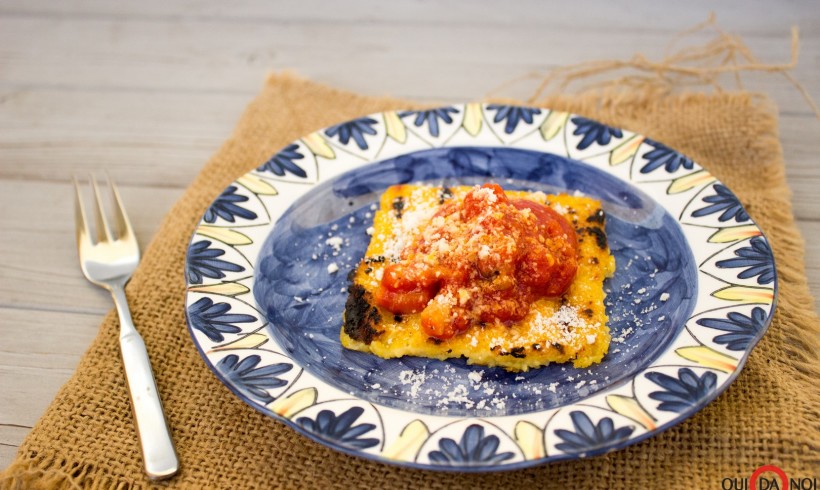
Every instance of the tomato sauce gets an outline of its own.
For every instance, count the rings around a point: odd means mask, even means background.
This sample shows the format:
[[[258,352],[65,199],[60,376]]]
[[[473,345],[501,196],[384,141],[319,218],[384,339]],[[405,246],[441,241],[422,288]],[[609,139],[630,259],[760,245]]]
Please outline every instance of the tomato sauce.
[[[421,313],[421,324],[426,334],[435,339],[445,340],[465,331],[472,326],[497,322],[508,323],[522,319],[528,312],[532,303],[542,297],[556,297],[562,295],[573,281],[577,267],[578,244],[575,230],[569,222],[549,207],[529,200],[508,198],[501,187],[495,184],[485,184],[468,192],[462,200],[445,203],[422,230],[402,252],[399,261],[386,266],[379,286],[373,294],[376,304],[398,314]]]

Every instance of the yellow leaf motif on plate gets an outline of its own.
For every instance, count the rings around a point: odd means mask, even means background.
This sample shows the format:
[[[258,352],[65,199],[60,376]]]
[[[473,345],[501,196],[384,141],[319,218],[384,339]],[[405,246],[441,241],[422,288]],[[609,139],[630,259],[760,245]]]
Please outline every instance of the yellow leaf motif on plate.
[[[713,368],[728,373],[733,372],[737,367],[737,359],[719,352],[706,346],[694,346],[690,347],[683,347],[676,350],[677,354],[685,359],[695,362],[706,367]]]
[[[323,157],[327,159],[335,159],[335,153],[328,143],[325,140],[317,131],[309,135],[302,138],[302,140],[314,155]]]
[[[744,286],[730,286],[711,293],[715,297],[723,300],[750,303],[772,303],[774,296],[773,289]]]
[[[234,282],[226,282],[213,285],[194,286],[187,289],[191,292],[217,294],[219,295],[232,297],[247,293],[251,290],[244,285]]]
[[[201,225],[196,230],[197,234],[208,237],[229,245],[245,245],[253,243],[251,239],[244,234],[228,228],[218,227],[206,225]]]
[[[402,144],[406,142],[407,135],[405,126],[401,119],[395,111],[384,112],[384,118],[387,135]]]
[[[232,342],[215,347],[208,352],[213,352],[232,349],[250,349],[257,348],[268,342],[269,337],[260,333],[252,333]]]
[[[515,425],[514,432],[514,439],[523,452],[525,459],[532,460],[543,458],[546,453],[544,445],[543,431],[530,422],[524,421],[520,421]]]
[[[742,225],[744,226],[739,226],[721,229],[708,238],[708,242],[713,243],[725,243],[734,242],[756,236],[762,235],[761,229],[754,225]]]
[[[430,435],[430,433],[425,424],[419,420],[415,420],[404,427],[398,438],[385,448],[382,455],[389,459],[405,461],[413,461],[424,443]]]
[[[655,420],[640,404],[637,400],[631,397],[620,395],[611,395],[606,397],[607,404],[616,412],[629,418],[637,422],[650,431],[656,428]]]
[[[546,142],[557,136],[564,127],[568,119],[570,114],[566,112],[555,111],[551,111],[540,127],[540,132],[542,137]]]
[[[623,163],[632,157],[637,151],[641,144],[645,140],[644,136],[638,135],[633,135],[611,151],[609,163],[613,166]]]
[[[483,121],[482,108],[480,103],[470,103],[465,106],[465,116],[462,125],[470,136],[475,136],[480,132]]]
[[[673,180],[667,190],[667,194],[675,194],[684,192],[698,186],[704,186],[716,181],[716,178],[704,170],[701,170]]]
[[[269,183],[251,174],[246,174],[236,180],[236,181],[252,192],[258,195],[268,195],[266,196],[278,195],[278,191]]]
[[[315,404],[317,397],[317,392],[316,388],[305,388],[290,395],[283,398],[279,398],[267,406],[271,410],[281,416],[289,419],[301,411]]]

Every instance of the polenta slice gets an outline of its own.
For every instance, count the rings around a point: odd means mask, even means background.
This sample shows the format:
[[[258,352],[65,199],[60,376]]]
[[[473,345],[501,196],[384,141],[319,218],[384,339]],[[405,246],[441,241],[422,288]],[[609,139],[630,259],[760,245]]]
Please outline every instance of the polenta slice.
[[[374,219],[371,241],[361,264],[352,272],[341,337],[342,346],[386,358],[414,356],[442,359],[464,356],[470,364],[502,367],[510,371],[523,371],[553,363],[572,362],[579,369],[601,361],[609,348],[610,338],[604,304],[603,280],[613,273],[616,265],[607,245],[604,214],[599,201],[591,198],[504,190],[491,183],[481,187],[462,186],[449,188],[418,185],[395,185],[385,191]]]

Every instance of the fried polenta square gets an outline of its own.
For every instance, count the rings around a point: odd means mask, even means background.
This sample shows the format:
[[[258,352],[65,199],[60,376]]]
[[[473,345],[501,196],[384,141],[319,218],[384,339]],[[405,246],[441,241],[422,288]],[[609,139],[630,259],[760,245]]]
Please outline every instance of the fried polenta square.
[[[422,328],[421,313],[397,314],[375,304],[373,295],[380,286],[386,265],[399,260],[402,250],[426,227],[437,210],[448,201],[462,199],[473,188],[469,186],[443,187],[420,185],[398,185],[388,188],[383,194],[371,228],[371,240],[364,257],[350,276],[351,283],[340,338],[344,348],[369,353],[384,358],[415,356],[444,360],[463,356],[469,364],[503,368],[509,371],[525,371],[554,363],[572,362],[575,367],[582,368],[601,361],[609,349],[610,337],[605,308],[604,280],[615,272],[615,261],[608,247],[605,229],[605,214],[599,201],[592,198],[563,194],[549,195],[542,192],[504,191],[510,199],[524,199],[548,206],[565,219],[575,230],[578,243],[576,273],[567,290],[559,297],[541,297],[532,302],[526,316],[514,322],[498,322],[476,325],[448,339],[433,338]]]

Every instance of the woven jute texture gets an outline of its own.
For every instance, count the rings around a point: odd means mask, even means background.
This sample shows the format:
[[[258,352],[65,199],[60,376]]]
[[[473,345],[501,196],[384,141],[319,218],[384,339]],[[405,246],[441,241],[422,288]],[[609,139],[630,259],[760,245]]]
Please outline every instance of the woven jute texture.
[[[184,316],[184,254],[194,227],[211,201],[235,178],[261,164],[288,142],[323,127],[372,112],[418,106],[408,101],[353,95],[284,74],[271,75],[259,96],[249,105],[234,134],[214,156],[165,219],[126,291],[135,321],[146,341],[182,465],[180,474],[162,486],[192,488],[472,488],[721,488],[723,478],[744,478],[763,463],[780,466],[792,477],[820,476],[820,397],[817,385],[820,374],[817,357],[818,320],[805,278],[802,240],[794,224],[777,131],[776,110],[763,99],[745,93],[654,97],[643,95],[554,97],[541,102],[545,107],[576,112],[657,139],[697,160],[735,192],[772,242],[779,276],[779,299],[773,323],[735,382],[715,401],[686,421],[646,441],[604,456],[496,474],[451,474],[401,468],[343,455],[311,441],[286,426],[251,409],[227,390],[206,367],[189,337]],[[74,374],[24,442],[14,463],[0,475],[0,488],[135,488],[151,485],[144,477],[118,351],[116,315],[112,312],[105,317],[99,333]]]

